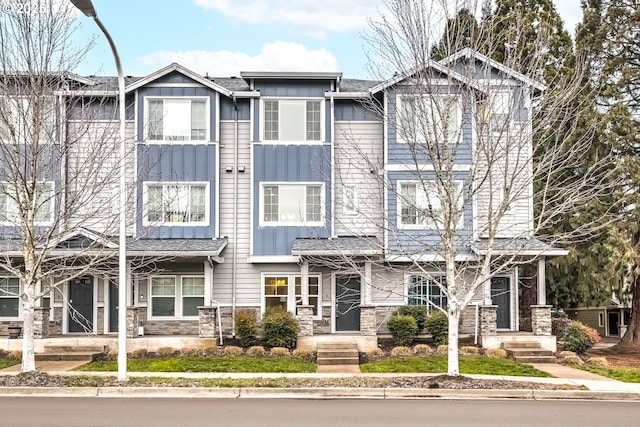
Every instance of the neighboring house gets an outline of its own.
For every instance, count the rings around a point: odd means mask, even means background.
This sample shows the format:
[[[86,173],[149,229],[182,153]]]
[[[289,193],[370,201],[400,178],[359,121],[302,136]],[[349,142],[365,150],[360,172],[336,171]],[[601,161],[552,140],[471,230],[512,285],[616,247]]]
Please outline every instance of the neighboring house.
[[[253,309],[257,315],[276,305],[300,315],[306,343],[328,335],[363,336],[367,346],[373,345],[389,314],[403,304],[448,304],[438,287],[416,269],[407,241],[393,237],[391,229],[403,230],[406,239],[433,239],[433,231],[407,204],[419,205],[421,198],[402,137],[396,130],[397,114],[408,114],[410,74],[382,82],[344,79],[339,72],[242,72],[240,77],[216,78],[204,77],[174,63],[145,77],[127,79],[127,133],[135,153],[128,167],[135,172],[135,190],[131,203],[127,253],[130,266],[128,290],[131,336],[141,324],[145,335],[202,335],[201,306],[220,307],[224,335],[233,335],[236,309]],[[107,334],[117,331],[117,270],[71,280],[41,304],[50,307],[50,335]],[[478,81],[496,81],[502,101],[489,104],[482,113],[504,124],[527,123],[531,99],[543,86],[485,57],[465,51],[432,65],[447,85],[474,86],[474,81],[460,74],[460,68],[476,64]],[[518,268],[514,267],[495,276],[488,288],[479,293],[463,317],[460,333],[473,334],[479,330],[478,306],[491,303],[497,306],[497,318],[482,344],[495,345],[495,332],[518,332]],[[508,222],[498,234],[498,254],[540,257],[538,303],[544,306],[544,257],[564,254],[531,237],[532,188],[527,182],[526,189],[513,204]],[[478,200],[463,207],[463,232],[469,258],[485,254],[487,247],[482,220],[485,193],[479,191]],[[477,113],[473,99],[464,99],[450,113],[450,126],[461,129],[460,180],[464,179],[476,136],[469,123]],[[68,253],[87,239],[109,250],[117,250],[117,238],[97,228],[64,231],[55,247]],[[115,78],[79,82],[69,96],[102,99],[101,106],[115,107]],[[0,324],[20,322],[21,307],[17,297],[0,295]],[[8,238],[0,242],[2,256],[20,257],[15,241]],[[362,99],[374,99],[385,111],[384,117],[364,107]],[[3,289],[18,291],[21,284],[5,275],[0,280]],[[523,106],[515,115],[505,115],[501,105],[516,102]],[[64,187],[64,176],[51,178]],[[381,185],[380,176],[395,189]],[[419,255],[435,260],[437,253]],[[80,311],[85,320],[71,314]]]
[[[626,331],[627,326],[631,315],[630,301],[621,302],[618,298],[614,297],[602,303],[589,306],[579,306],[570,308],[566,311],[570,319],[577,320],[590,327],[598,331],[599,335],[605,337],[622,337]]]

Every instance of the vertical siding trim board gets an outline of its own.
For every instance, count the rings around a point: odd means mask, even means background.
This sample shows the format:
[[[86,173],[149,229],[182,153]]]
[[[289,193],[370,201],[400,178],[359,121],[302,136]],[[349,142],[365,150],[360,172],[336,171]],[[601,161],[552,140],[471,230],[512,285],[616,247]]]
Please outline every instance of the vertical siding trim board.
[[[387,168],[389,164],[388,153],[388,147],[389,135],[388,137],[389,127],[388,120],[383,120],[383,135],[382,139],[383,147],[383,157],[384,161],[383,168],[384,177],[383,194],[383,243],[385,248],[389,248],[389,206],[388,201],[389,197],[387,185],[389,178]],[[384,111],[388,111],[388,100],[389,94],[387,89],[384,89],[383,106]]]
[[[328,104],[329,110],[329,114],[325,115],[327,121],[330,121],[330,136],[331,140],[330,153],[330,169],[331,173],[330,182],[330,196],[331,216],[330,220],[331,222],[330,231],[330,236],[335,236],[335,212],[337,207],[335,205],[335,190],[336,186],[335,181],[336,166],[335,157],[335,144],[332,137],[334,134],[335,129],[334,110],[335,106],[333,96]]]
[[[256,213],[254,199],[255,201],[254,181],[255,183],[255,151],[256,143],[250,143],[250,208],[250,218],[249,222],[250,234],[250,250],[249,252],[250,256],[255,254],[255,250],[254,246],[255,242],[255,238],[254,234],[255,230],[254,221]]]
[[[216,176],[214,178],[215,193],[213,203],[210,203],[210,208],[214,209],[214,237],[216,238],[220,237],[220,170],[220,144],[215,144],[215,168],[217,172]],[[234,169],[234,173],[237,173],[237,165]]]

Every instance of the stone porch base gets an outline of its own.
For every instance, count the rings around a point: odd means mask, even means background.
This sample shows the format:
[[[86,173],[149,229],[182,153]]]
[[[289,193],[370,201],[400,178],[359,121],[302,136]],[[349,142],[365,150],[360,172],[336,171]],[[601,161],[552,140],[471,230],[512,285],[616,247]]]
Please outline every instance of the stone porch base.
[[[480,343],[483,348],[502,348],[504,343],[509,343],[509,344],[521,342],[536,342],[540,344],[541,348],[548,350],[554,353],[557,351],[557,341],[555,335],[533,335],[532,333],[524,332],[512,332],[500,333],[500,331],[497,335],[480,337]]]
[[[303,348],[313,352],[317,351],[318,343],[329,344],[339,344],[343,343],[356,344],[359,352],[366,352],[379,347],[378,344],[377,336],[365,336],[357,334],[327,334],[325,335],[316,335],[297,338],[297,348]]]

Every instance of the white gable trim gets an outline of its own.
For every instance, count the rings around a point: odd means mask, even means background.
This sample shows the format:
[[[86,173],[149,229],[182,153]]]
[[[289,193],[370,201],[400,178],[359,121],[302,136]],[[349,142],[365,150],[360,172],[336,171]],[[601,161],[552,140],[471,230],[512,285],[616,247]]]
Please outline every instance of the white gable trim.
[[[176,63],[173,63],[137,81],[126,87],[125,93],[129,93],[154,81],[161,77],[166,75],[174,71],[176,71],[190,78],[206,87],[210,88],[229,97],[232,97],[232,92],[225,88],[180,65]]]

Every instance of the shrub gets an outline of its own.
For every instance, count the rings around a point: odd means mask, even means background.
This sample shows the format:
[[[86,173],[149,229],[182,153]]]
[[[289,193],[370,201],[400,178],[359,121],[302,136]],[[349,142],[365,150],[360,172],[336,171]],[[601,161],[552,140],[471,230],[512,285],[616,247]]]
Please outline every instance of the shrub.
[[[236,319],[235,330],[236,336],[242,346],[247,347],[254,345],[257,340],[258,332],[257,320],[253,311],[246,309],[236,311]]]
[[[425,322],[425,326],[427,333],[431,334],[434,344],[439,345],[448,343],[448,319],[446,314],[439,310],[434,310],[427,318]]]
[[[610,366],[608,360],[604,357],[590,357],[587,362],[592,365],[600,367],[608,367]]]
[[[572,321],[566,318],[552,318],[552,334],[561,339],[564,335],[565,329],[571,322]]]
[[[372,349],[367,352],[367,360],[371,361],[376,360],[383,358],[385,354],[383,350],[379,348],[374,348],[376,349]]]
[[[136,349],[131,352],[131,358],[135,358],[133,359],[139,358],[143,358],[148,356],[148,353],[146,349],[144,348],[138,348],[140,349]],[[116,358],[117,356],[117,351],[116,353]]]
[[[600,341],[600,336],[596,330],[585,325],[578,321],[572,321],[566,328],[564,334],[565,349],[572,351],[578,354],[584,354],[596,343]]]
[[[430,354],[432,350],[430,346],[425,344],[417,344],[414,348],[413,352],[417,355],[428,355]]]
[[[8,358],[10,359],[17,360],[21,360],[22,358],[22,351],[18,350],[14,350],[10,352],[9,351]]]
[[[484,354],[486,357],[500,359],[506,359],[507,357],[507,351],[501,348],[490,348],[485,350]]]
[[[392,335],[394,343],[400,346],[410,346],[417,334],[418,328],[415,319],[409,315],[402,315],[394,314],[387,322],[387,326]]]
[[[214,356],[218,354],[218,347],[216,346],[207,346],[203,348],[202,349],[202,354],[206,356]]]
[[[188,347],[181,349],[181,354],[184,356],[198,356],[200,353],[199,349],[195,347]]]
[[[271,308],[265,313],[262,320],[263,332],[263,337],[271,347],[282,347],[291,348],[295,347],[299,326],[298,321],[294,318],[292,314],[280,308]]]
[[[439,355],[447,354],[448,352],[448,345],[446,344],[441,344],[436,347],[435,353]]]
[[[294,349],[292,353],[293,357],[310,361],[313,361],[314,357],[314,354],[310,350],[302,348],[298,348],[300,349]]]
[[[107,360],[117,360],[118,356],[118,352],[116,351],[109,351],[107,354]]]
[[[576,354],[575,352],[564,350],[566,351],[562,351],[557,355],[561,358],[563,358],[571,356],[576,356]]]
[[[397,346],[392,349],[390,354],[392,358],[393,357],[411,356],[412,354],[411,350],[409,347],[403,346]]]
[[[270,352],[271,355],[277,357],[286,357],[290,356],[290,353],[288,348],[282,347],[273,347]]]
[[[246,355],[250,356],[254,356],[258,357],[263,356],[266,354],[264,347],[260,346],[252,346],[247,349]]]
[[[462,346],[460,349],[460,354],[465,355],[479,355],[479,351],[478,347],[472,346]]]
[[[160,357],[169,357],[173,356],[178,352],[172,347],[159,347],[156,353]]]
[[[563,359],[562,358],[562,363],[567,364],[583,365],[584,363],[582,359],[578,356],[577,355],[573,356],[568,356]]]
[[[406,315],[411,316],[415,319],[418,329],[418,333],[422,333],[425,328],[425,322],[428,315],[427,307],[423,306],[414,306],[408,305],[399,307],[396,312],[397,315]]]
[[[224,355],[227,356],[238,356],[242,355],[242,348],[237,346],[230,345],[224,347]]]

